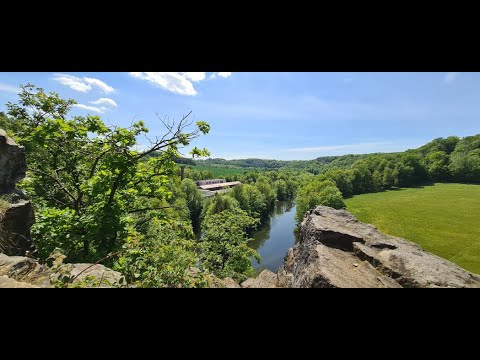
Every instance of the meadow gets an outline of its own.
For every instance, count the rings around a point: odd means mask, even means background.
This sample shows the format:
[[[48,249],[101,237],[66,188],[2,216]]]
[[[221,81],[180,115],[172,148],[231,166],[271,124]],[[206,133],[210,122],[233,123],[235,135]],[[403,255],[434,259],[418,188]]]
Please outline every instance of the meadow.
[[[238,174],[243,175],[246,170],[247,169],[235,168],[216,167],[210,166],[200,166],[196,165],[198,166],[189,166],[189,169],[190,168],[197,171],[205,171],[203,170],[210,171],[214,176],[215,177],[225,177],[223,176]]]
[[[451,261],[470,271],[480,274],[480,185],[454,184],[437,183],[431,186],[393,190],[383,192],[358,195],[345,200],[347,210],[354,214],[360,221],[372,224],[377,227],[380,231],[416,242],[426,250]]]

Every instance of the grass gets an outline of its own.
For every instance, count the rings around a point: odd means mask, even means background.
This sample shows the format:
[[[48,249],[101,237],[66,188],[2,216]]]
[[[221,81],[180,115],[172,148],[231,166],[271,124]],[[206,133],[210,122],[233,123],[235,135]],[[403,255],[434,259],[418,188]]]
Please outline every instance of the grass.
[[[354,214],[360,221],[372,224],[377,227],[380,231],[416,242],[426,250],[451,261],[466,269],[480,275],[480,185],[452,184],[439,183],[434,185],[416,188],[402,189],[378,193],[358,195],[346,200],[347,210]]]
[[[220,167],[202,166],[190,166],[193,170],[200,171],[206,170],[211,172],[214,176],[214,177],[218,177],[237,174],[243,174],[246,169],[236,168],[224,168]]]

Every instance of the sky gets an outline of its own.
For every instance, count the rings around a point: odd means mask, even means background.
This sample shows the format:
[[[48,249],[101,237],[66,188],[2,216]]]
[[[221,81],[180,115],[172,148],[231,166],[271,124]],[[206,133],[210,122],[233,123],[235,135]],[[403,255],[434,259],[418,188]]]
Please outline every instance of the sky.
[[[0,111],[6,111],[5,104],[9,101],[16,101],[19,85],[29,83],[57,93],[62,97],[75,99],[78,103],[71,111],[72,115],[100,115],[107,124],[128,126],[135,120],[144,120],[152,137],[164,135],[165,130],[158,117],[175,120],[192,111],[191,118],[195,121],[205,121],[211,125],[210,133],[194,140],[191,145],[209,149],[212,158],[238,159],[253,158],[288,160],[309,160],[319,156],[400,151],[420,146],[435,138],[453,135],[462,137],[480,133],[480,73],[437,72],[421,73],[373,73],[361,72],[357,73],[255,72],[124,72],[89,73],[77,72],[35,73],[29,72],[17,73],[0,73]],[[189,147],[181,151],[188,157]]]

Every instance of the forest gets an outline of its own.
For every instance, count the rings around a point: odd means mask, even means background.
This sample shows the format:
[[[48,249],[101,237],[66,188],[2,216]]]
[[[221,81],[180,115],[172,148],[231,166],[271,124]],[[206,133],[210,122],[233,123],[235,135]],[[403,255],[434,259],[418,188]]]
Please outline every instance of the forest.
[[[266,218],[277,200],[296,199],[296,219],[299,223],[307,211],[320,204],[340,209],[345,207],[344,199],[356,194],[379,192],[400,187],[412,187],[431,182],[480,183],[480,134],[462,138],[454,136],[435,139],[421,147],[403,152],[320,157],[310,161],[290,161],[251,159],[239,160],[208,159],[209,150],[193,147],[188,156],[179,152],[181,148],[191,145],[194,140],[210,131],[209,123],[202,121],[193,122],[188,114],[177,121],[163,121],[164,133],[161,137],[148,137],[148,130],[143,121],[137,121],[127,128],[107,124],[98,116],[70,116],[69,112],[76,102],[28,84],[22,87],[18,102],[7,103],[7,113],[0,113],[0,127],[26,149],[28,176],[18,184],[34,204],[36,221],[32,229],[32,237],[37,250],[35,257],[48,264],[56,254],[61,253],[67,262],[101,262],[123,274],[129,283],[139,287],[207,287],[210,274],[221,278],[230,277],[239,282],[255,274],[250,259],[259,259],[259,255],[248,246],[252,233]],[[227,194],[203,198],[194,181],[216,177],[207,170],[196,170],[194,165],[243,169],[225,177],[227,181],[241,181],[242,185],[235,187]],[[138,147],[146,138],[148,146]],[[201,231],[202,236],[196,239],[195,232]]]

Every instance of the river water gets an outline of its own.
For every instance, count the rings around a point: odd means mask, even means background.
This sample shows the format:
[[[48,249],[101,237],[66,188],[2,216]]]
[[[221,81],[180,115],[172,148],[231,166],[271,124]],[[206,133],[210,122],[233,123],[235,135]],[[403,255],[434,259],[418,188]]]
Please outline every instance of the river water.
[[[257,250],[262,258],[260,264],[252,259],[252,265],[257,270],[267,269],[272,271],[277,272],[285,257],[289,248],[291,248],[298,240],[294,231],[296,223],[294,218],[295,212],[295,205],[292,199],[289,201],[277,201],[270,217],[269,220],[265,221],[261,228],[253,233],[252,236],[255,240],[250,242],[249,246]]]

